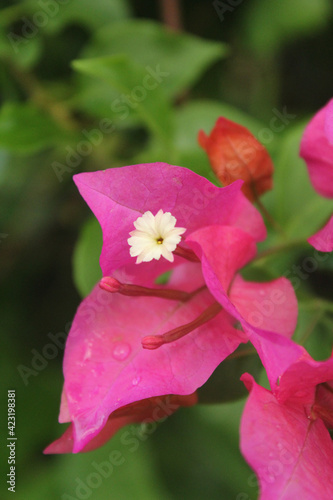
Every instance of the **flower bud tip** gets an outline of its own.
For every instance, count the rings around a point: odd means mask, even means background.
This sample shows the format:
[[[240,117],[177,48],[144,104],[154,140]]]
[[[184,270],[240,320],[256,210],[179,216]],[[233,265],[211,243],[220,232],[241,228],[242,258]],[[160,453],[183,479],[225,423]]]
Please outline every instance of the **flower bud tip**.
[[[112,277],[103,277],[99,283],[100,288],[104,290],[112,293],[119,292],[121,288],[121,284],[119,281]]]
[[[142,339],[142,345],[144,349],[154,350],[160,347],[165,343],[163,338],[161,335],[158,335],[154,336],[147,336]]]

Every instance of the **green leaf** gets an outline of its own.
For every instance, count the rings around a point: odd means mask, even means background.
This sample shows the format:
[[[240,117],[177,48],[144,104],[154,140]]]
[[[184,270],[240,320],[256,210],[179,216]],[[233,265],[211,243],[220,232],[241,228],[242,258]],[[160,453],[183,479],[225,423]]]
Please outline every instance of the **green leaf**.
[[[279,152],[275,162],[274,188],[267,198],[274,218],[281,224],[287,235],[293,239],[302,237],[307,238],[319,229],[324,223],[331,213],[333,208],[332,201],[322,197],[315,192],[310,182],[305,162],[299,156],[299,150],[301,138],[306,124],[301,122],[301,124],[290,126],[285,132],[280,143]]]
[[[199,403],[222,403],[234,401],[243,397],[249,393],[240,379],[241,375],[246,372],[250,373],[257,379],[262,369],[262,364],[257,354],[249,344],[241,344],[236,351],[219,365],[205,384],[197,390]]]
[[[96,37],[81,55],[85,58],[92,58],[107,55],[126,55],[140,65],[145,68],[148,85],[154,85],[154,78],[149,78],[149,73],[156,76],[159,86],[169,100],[174,98],[195,83],[208,66],[218,59],[224,56],[226,51],[225,46],[219,43],[205,41],[189,35],[172,32],[158,23],[147,21],[131,20],[106,26],[97,32]],[[116,92],[103,82],[98,81],[94,82],[82,75],[78,82],[78,88],[72,100],[72,104],[87,113],[100,118],[111,117],[117,121],[119,126],[131,126],[133,122],[133,109],[128,109],[129,113],[124,123],[119,120],[119,111],[112,112],[110,105],[117,97]],[[143,82],[138,81],[133,85],[136,86]],[[130,88],[131,93],[134,87]]]
[[[159,427],[158,433],[154,436],[153,443],[155,450],[155,462],[163,474],[164,481],[173,500],[201,500],[205,498],[210,500],[233,499],[255,500],[257,496],[257,490],[253,472],[246,463],[239,450],[239,425],[244,404],[243,400],[221,405],[199,405],[194,407],[181,409]]]
[[[328,23],[330,16],[332,6],[330,0],[271,0],[270,2],[258,0],[251,3],[244,18],[243,29],[241,30],[244,35],[246,45],[254,50],[260,55],[270,55],[277,51],[282,44],[305,34],[309,34],[322,28]]]
[[[7,27],[0,27],[0,58],[4,60],[8,60],[21,68],[26,69],[31,67],[38,62],[42,52],[42,42],[40,36],[35,36],[30,39],[27,38],[22,35],[18,35]]]
[[[53,121],[51,117],[31,104],[10,102],[2,106],[0,113],[0,147],[4,149],[18,153],[31,153],[67,141],[69,137],[68,133],[63,130]]]
[[[198,133],[200,129],[204,130],[208,135],[219,117],[224,117],[237,123],[249,129],[251,133],[257,136],[263,128],[265,124],[247,114],[232,106],[222,102],[213,100],[206,99],[192,101],[180,108],[177,114],[177,130],[176,143],[180,149],[187,148],[192,148],[194,144],[198,144],[197,139]]]
[[[12,23],[19,19],[22,14],[22,4],[15,4],[17,5],[13,5],[5,7],[1,9],[0,23],[0,27],[7,27]]]
[[[128,117],[130,109],[132,108],[157,137],[166,145],[170,146],[171,136],[173,132],[172,114],[163,92],[158,84],[159,82],[153,79],[153,86],[150,78],[151,76],[150,72],[127,57],[125,56],[111,56],[93,59],[77,60],[73,62],[74,68],[81,72],[100,79],[118,91],[118,97],[107,105],[120,114],[123,121]],[[146,83],[149,77],[149,85]]]
[[[102,277],[102,273],[99,264],[99,258],[102,246],[102,232],[99,224],[96,218],[94,216],[84,225],[77,243],[73,257],[73,267],[74,281],[78,290],[82,297],[87,296],[95,285]]]
[[[66,499],[90,498],[94,500],[117,499],[156,500],[170,500],[163,486],[158,480],[158,472],[150,444],[144,441],[148,438],[153,439],[146,433],[141,440],[139,434],[133,433],[134,425],[123,429],[112,439],[111,443],[105,445],[101,448],[87,453],[60,455],[56,457],[39,457],[39,462],[43,458],[43,463],[39,463],[39,476],[38,484],[32,469],[20,486],[24,492],[24,498],[30,498],[36,500],[43,500],[47,498],[51,500]]]
[[[32,21],[38,24],[38,19],[44,20],[42,29],[50,33],[58,32],[70,23],[76,23],[84,25],[89,29],[94,30],[106,24],[126,18],[129,14],[128,4],[126,0],[114,0],[110,1],[100,0],[69,0],[61,2],[49,0],[26,0],[22,6],[30,16]]]
[[[299,310],[297,327],[293,339],[298,343],[302,344],[313,358],[317,360],[323,360],[327,359],[331,356],[333,336],[333,318],[327,315],[320,302],[315,299],[311,301],[299,301]]]
[[[149,66],[154,70],[169,73],[160,84],[169,98],[176,96],[194,84],[209,65],[226,55],[226,46],[220,43],[204,40],[188,34],[174,32],[169,30],[159,23],[146,20],[128,20],[128,21],[107,26],[98,31],[94,40],[83,53],[83,57],[96,57],[107,55],[125,54],[144,67]]]

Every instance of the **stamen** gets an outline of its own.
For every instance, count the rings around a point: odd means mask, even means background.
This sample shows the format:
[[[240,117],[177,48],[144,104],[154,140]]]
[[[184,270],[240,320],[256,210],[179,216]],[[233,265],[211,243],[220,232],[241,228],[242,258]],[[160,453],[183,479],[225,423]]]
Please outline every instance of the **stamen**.
[[[158,348],[167,343],[170,343],[179,339],[186,335],[194,330],[212,319],[222,310],[222,306],[217,302],[215,302],[210,306],[199,316],[191,322],[176,328],[167,332],[162,335],[145,336],[142,340],[142,344],[143,348],[152,350]]]
[[[185,302],[186,301],[193,297],[194,294],[206,287],[205,286],[191,293],[179,290],[169,289],[159,289],[149,288],[137,285],[125,284],[121,283],[116,279],[112,277],[105,277],[100,281],[99,286],[104,290],[113,293],[119,293],[126,296],[147,296],[156,297]]]
[[[178,245],[174,251],[174,254],[184,258],[192,262],[200,262],[200,260],[196,255],[191,249],[184,248]]]

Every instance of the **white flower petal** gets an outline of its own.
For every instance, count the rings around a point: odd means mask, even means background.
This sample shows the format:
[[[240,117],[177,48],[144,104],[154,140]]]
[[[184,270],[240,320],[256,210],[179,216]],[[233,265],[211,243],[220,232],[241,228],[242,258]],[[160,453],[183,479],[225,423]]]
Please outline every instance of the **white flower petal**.
[[[172,253],[176,248],[181,239],[181,235],[186,231],[186,228],[175,227],[177,220],[169,211],[164,213],[161,208],[155,216],[148,210],[134,222],[135,229],[129,233],[131,237],[127,240],[130,247],[130,255],[137,258],[136,263],[148,262],[154,259],[159,260],[161,256],[171,262],[175,261]]]
[[[161,250],[162,250],[162,256],[170,262],[173,262],[174,260],[174,256],[171,250],[170,252],[164,245]]]
[[[177,245],[178,244],[180,240],[170,240],[168,239],[163,242],[163,247],[167,249],[167,250],[172,252],[176,249]]]

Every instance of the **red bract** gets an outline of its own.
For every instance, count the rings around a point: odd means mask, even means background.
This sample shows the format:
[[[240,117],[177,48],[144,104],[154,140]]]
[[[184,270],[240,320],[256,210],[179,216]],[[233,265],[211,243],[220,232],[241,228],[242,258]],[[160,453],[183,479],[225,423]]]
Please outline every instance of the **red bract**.
[[[333,445],[328,429],[333,429],[333,358],[323,362],[314,361],[300,346],[293,346],[295,358],[298,350],[299,359],[289,365],[269,391],[258,385],[249,374],[243,375],[242,379],[250,392],[249,400],[246,404],[241,423],[241,449],[246,459],[258,476],[260,488],[260,500],[289,500],[297,498],[316,500],[331,500],[333,488]]]
[[[241,178],[244,182],[242,189],[243,193],[252,201],[268,190],[272,189],[273,183],[272,179],[273,171],[273,164],[267,151],[246,128],[225,118],[220,117],[208,137],[203,131],[199,131],[198,142],[207,153],[214,172],[224,186],[228,185]]]
[[[103,229],[103,248],[100,261],[104,276],[101,282],[81,304],[74,319],[66,345],[64,361],[64,393],[60,422],[71,421],[72,427],[57,445],[56,449],[81,451],[95,443],[101,443],[124,423],[138,420],[134,403],[166,395],[189,396],[205,383],[217,366],[243,342],[252,341],[261,356],[270,355],[272,370],[281,371],[279,353],[295,327],[297,312],[296,300],[290,283],[284,278],[261,284],[245,282],[237,273],[256,253],[256,241],[265,237],[265,229],[260,215],[241,192],[241,181],[222,189],[217,187],[187,169],[156,163],[77,175],[75,179],[80,191],[97,217]],[[152,213],[146,219],[150,221],[162,210],[176,219],[177,226],[186,229],[183,239],[176,248],[174,262],[162,258],[136,264],[130,253],[128,239],[134,223],[148,210]],[[173,271],[167,285],[157,286],[154,279],[167,270]],[[160,236],[148,225],[149,239],[157,237],[155,244],[159,244]],[[119,411],[125,407],[129,409],[125,420],[119,420]],[[181,404],[188,404],[189,399],[180,397]],[[125,276],[129,277],[126,283],[121,283]],[[140,226],[144,234],[145,225]]]

